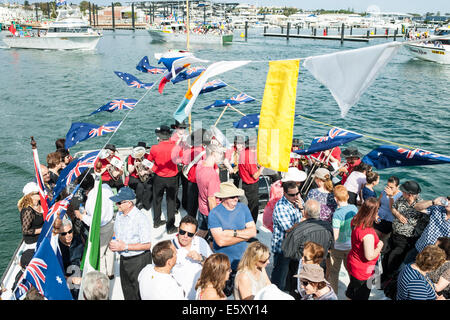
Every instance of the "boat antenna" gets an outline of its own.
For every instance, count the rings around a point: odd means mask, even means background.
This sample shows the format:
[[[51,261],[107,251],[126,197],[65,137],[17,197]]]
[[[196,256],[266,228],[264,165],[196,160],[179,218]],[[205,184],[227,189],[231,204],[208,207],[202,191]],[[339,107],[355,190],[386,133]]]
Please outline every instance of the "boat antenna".
[[[186,26],[186,31],[187,35],[186,40],[186,46],[188,52],[190,49],[190,27],[189,8],[189,0],[186,0],[186,13],[187,17]],[[188,118],[189,130],[190,135],[192,132],[192,121],[191,112],[189,112]],[[189,90],[191,86],[191,82],[189,78],[188,80],[188,90]]]

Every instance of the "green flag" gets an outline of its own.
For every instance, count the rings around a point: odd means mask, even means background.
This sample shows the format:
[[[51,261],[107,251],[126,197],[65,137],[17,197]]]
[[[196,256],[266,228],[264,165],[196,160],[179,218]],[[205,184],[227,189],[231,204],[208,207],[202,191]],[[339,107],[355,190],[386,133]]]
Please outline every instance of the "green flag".
[[[92,220],[89,233],[88,241],[86,245],[83,257],[80,268],[82,270],[86,267],[86,272],[93,270],[99,271],[100,267],[100,230],[102,207],[102,181],[101,176],[98,185],[97,196]],[[85,266],[86,258],[87,256],[88,265]]]

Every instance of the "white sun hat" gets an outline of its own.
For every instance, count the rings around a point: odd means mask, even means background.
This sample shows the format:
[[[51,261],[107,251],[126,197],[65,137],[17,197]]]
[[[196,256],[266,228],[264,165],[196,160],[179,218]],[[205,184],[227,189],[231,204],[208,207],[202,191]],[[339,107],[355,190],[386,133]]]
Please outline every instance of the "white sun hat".
[[[295,167],[290,167],[287,172],[282,174],[283,175],[282,182],[292,181],[297,182],[302,182],[306,180],[307,176],[307,174],[303,171],[302,171]]]
[[[26,184],[23,189],[23,195],[25,196],[33,192],[39,192],[39,189],[36,183],[34,182],[30,182]]]

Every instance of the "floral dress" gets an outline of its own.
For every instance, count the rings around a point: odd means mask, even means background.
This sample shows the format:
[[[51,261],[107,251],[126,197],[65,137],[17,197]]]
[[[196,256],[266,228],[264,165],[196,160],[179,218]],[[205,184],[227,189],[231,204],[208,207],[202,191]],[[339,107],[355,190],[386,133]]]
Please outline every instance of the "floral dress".
[[[333,214],[337,208],[337,204],[334,198],[334,194],[330,192],[322,192],[317,188],[309,191],[307,198],[305,202],[310,199],[317,200],[320,204],[320,220],[327,221],[331,223]]]

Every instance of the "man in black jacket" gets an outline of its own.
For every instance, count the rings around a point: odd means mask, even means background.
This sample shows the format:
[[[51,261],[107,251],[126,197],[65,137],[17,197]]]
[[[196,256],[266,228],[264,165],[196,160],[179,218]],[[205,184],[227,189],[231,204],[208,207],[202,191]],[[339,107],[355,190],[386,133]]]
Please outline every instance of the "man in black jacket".
[[[320,265],[326,271],[326,259],[328,252],[334,245],[333,229],[330,223],[319,219],[320,211],[320,205],[318,201],[311,199],[305,202],[305,219],[301,222],[290,232],[286,236],[282,244],[282,248],[284,256],[290,258],[289,271],[286,280],[286,285],[285,290],[289,290],[289,293],[295,297],[299,295],[295,292],[297,279],[297,278],[292,277],[297,274],[299,261],[303,255],[304,244],[309,241],[314,242],[320,245],[324,248],[324,258]]]

